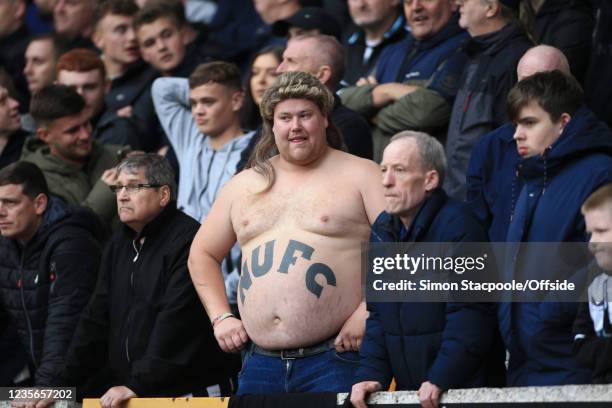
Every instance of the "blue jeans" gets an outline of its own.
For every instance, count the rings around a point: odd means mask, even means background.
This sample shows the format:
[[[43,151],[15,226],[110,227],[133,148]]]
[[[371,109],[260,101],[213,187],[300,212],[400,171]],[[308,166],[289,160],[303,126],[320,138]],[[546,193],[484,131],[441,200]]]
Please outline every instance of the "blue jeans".
[[[274,357],[258,354],[249,349],[244,353],[242,369],[239,374],[237,395],[309,392],[350,392],[354,376],[359,364],[359,354],[355,352],[337,353],[334,349],[309,357],[283,360],[279,357]]]

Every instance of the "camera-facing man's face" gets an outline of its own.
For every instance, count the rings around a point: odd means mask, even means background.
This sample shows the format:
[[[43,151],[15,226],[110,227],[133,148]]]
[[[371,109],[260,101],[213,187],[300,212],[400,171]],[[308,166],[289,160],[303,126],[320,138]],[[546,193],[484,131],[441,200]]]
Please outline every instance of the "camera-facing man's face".
[[[44,126],[37,130],[38,137],[49,145],[52,155],[70,163],[81,165],[85,162],[91,153],[92,145],[91,133],[92,133],[88,109],[83,109],[80,113],[59,118]]]
[[[137,29],[137,37],[140,50],[143,59],[156,69],[166,75],[179,66],[185,57],[186,49],[180,29],[172,18],[168,17],[162,17],[148,24],[144,24]]]
[[[169,186],[151,186],[148,179],[145,176],[145,168],[140,168],[135,171],[121,171],[117,178],[116,186],[117,190],[116,193],[118,213],[121,222],[125,224],[135,231],[140,232],[146,225],[160,214],[168,203],[170,198],[169,190]]]
[[[22,185],[14,184],[0,186],[0,234],[4,237],[17,240],[23,243],[30,239],[36,232],[38,225],[37,219],[43,214],[46,207],[47,201],[43,194],[41,194],[33,199],[24,194]]]

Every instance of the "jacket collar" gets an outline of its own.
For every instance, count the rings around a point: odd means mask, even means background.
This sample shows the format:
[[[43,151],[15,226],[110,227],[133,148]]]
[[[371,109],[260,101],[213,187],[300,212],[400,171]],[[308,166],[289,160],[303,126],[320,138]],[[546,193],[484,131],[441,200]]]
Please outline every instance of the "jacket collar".
[[[397,37],[398,38],[403,35],[406,30],[406,22],[404,16],[401,11],[398,16],[390,28],[383,34],[383,38],[380,44],[384,44],[388,41]],[[353,45],[359,42],[365,43],[365,34],[363,30],[355,31],[347,40],[348,45]]]
[[[524,36],[524,31],[517,23],[508,23],[501,29],[492,33],[474,37],[466,44],[465,49],[466,54],[471,57],[481,54],[488,55],[494,55],[504,48],[516,38]]]
[[[414,42],[415,47],[421,50],[427,50],[432,49],[436,47],[440,44],[460,34],[466,32],[459,26],[458,22],[459,18],[457,13],[454,13],[446,24],[442,28],[439,32],[430,37],[426,38],[422,40],[417,40],[410,35]]]
[[[138,240],[142,238],[147,238],[157,236],[165,228],[173,222],[173,219],[179,211],[177,208],[176,201],[171,201],[154,219],[147,224],[145,226],[139,234],[135,234],[135,231],[126,225],[123,225],[123,232],[132,240]]]
[[[530,179],[553,176],[558,173],[573,160],[592,154],[607,154],[612,156],[612,134],[605,124],[599,121],[589,109],[584,106],[576,111],[562,133],[558,140],[547,149],[544,155],[531,156],[520,161],[521,175],[526,179]]]
[[[417,242],[422,240],[437,216],[442,207],[447,203],[448,197],[442,188],[438,188],[431,193],[421,206],[408,230],[405,227],[401,221],[399,216],[395,215],[391,215],[385,212],[385,217],[381,223],[380,227],[382,232],[388,234],[390,239],[396,242]]]

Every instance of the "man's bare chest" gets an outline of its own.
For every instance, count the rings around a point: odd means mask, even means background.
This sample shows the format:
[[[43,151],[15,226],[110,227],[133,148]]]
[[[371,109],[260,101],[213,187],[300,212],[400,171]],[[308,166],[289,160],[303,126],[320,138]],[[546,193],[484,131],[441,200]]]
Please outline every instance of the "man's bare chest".
[[[277,231],[286,230],[294,230],[298,232],[309,232],[317,235],[329,237],[343,237],[360,224],[367,223],[361,196],[357,190],[328,184],[315,187],[309,186],[295,186],[295,188],[275,189],[261,195],[250,195],[236,205],[232,211],[232,222],[239,242],[242,247],[253,239],[269,233],[273,235]]]

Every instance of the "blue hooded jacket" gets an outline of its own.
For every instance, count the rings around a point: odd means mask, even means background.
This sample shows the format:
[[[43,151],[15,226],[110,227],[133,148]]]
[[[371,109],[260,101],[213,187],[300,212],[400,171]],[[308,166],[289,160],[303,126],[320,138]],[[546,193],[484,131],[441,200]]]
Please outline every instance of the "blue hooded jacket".
[[[586,108],[582,107],[574,114],[557,141],[548,148],[544,154],[519,160],[516,175],[522,185],[511,213],[506,240],[510,242],[587,242],[585,224],[580,208],[585,199],[599,187],[612,181],[612,132]],[[591,380],[590,371],[579,368],[572,355],[572,324],[576,316],[577,303],[544,302],[504,304],[500,306],[500,329],[510,353],[509,380],[511,386],[553,385],[587,383]],[[506,258],[504,274],[519,278],[541,274],[541,265],[551,263],[560,253],[553,251],[542,252],[526,248]],[[573,279],[579,278],[586,270],[574,271]],[[509,181],[514,175],[506,174],[505,179]],[[551,277],[537,276],[541,278],[559,278],[559,276]],[[489,161],[495,161],[495,157],[489,157]]]
[[[366,323],[366,332],[360,351],[360,363],[355,382],[378,381],[386,388],[394,376],[399,390],[416,390],[426,380],[444,389],[500,385],[494,381],[499,377],[499,369],[503,370],[503,352],[498,359],[491,358],[493,341],[496,331],[495,313],[491,305],[479,303],[380,303],[368,302],[369,317]],[[449,199],[443,189],[438,189],[423,203],[408,232],[398,218],[383,211],[372,227],[371,242],[482,242],[487,240],[485,231],[470,213],[465,205]]]

